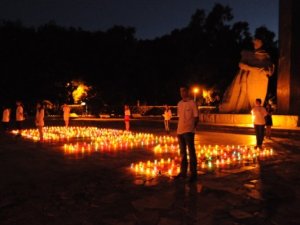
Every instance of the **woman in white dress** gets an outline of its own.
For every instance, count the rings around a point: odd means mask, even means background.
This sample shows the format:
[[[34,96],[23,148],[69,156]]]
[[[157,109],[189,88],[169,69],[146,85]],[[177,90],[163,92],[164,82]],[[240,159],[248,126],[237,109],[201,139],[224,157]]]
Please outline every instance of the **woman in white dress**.
[[[37,103],[36,110],[36,112],[35,123],[38,130],[39,131],[40,141],[43,141],[43,135],[44,119],[44,107],[41,103]]]

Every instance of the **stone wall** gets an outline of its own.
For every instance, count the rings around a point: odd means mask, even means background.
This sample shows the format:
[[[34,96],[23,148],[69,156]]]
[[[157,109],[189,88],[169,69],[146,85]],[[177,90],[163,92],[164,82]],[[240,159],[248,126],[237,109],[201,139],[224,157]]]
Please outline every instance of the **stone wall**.
[[[252,126],[252,116],[249,114],[200,114],[199,118],[201,123],[209,124],[222,125],[243,126]],[[296,128],[298,123],[299,117],[295,115],[274,115],[272,116],[273,120],[273,126],[275,127],[279,127]]]

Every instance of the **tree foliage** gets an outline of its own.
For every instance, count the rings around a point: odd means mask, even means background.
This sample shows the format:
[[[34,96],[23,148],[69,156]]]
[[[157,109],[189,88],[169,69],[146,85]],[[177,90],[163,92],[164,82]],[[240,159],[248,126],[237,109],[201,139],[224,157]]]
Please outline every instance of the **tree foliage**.
[[[65,102],[65,84],[73,80],[81,80],[90,84],[93,88],[93,98],[89,100],[94,104],[105,105],[113,105],[134,104],[139,100],[141,104],[174,104],[179,100],[178,87],[182,84],[199,84],[207,88],[214,88],[222,93],[235,75],[242,48],[250,48],[252,36],[249,31],[248,23],[244,22],[231,23],[233,16],[230,7],[216,4],[211,11],[206,15],[204,10],[196,10],[187,26],[181,29],[176,29],[171,33],[152,40],[138,40],[135,36],[135,28],[131,27],[115,26],[105,31],[88,32],[80,28],[68,27],[61,27],[52,21],[37,28],[23,26],[21,22],[0,21],[0,71],[1,77],[0,102],[11,101],[18,99],[25,101],[35,101],[39,99],[48,99],[54,102]],[[277,45],[274,33],[263,27],[256,30],[265,34],[270,43],[269,47],[276,62],[277,58]]]

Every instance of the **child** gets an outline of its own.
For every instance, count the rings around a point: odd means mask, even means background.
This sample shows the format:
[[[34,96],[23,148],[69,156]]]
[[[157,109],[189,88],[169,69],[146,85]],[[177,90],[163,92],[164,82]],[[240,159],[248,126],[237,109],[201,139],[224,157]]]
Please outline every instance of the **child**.
[[[130,127],[130,119],[131,113],[128,105],[125,105],[124,108],[124,115],[125,127],[126,131],[129,131]]]
[[[4,107],[2,119],[2,122],[4,131],[7,131],[8,129],[10,118],[10,108],[6,107]]]
[[[163,113],[164,121],[165,129],[168,134],[170,132],[169,123],[169,122],[172,117],[172,113],[168,105],[166,105],[165,108],[164,115]]]

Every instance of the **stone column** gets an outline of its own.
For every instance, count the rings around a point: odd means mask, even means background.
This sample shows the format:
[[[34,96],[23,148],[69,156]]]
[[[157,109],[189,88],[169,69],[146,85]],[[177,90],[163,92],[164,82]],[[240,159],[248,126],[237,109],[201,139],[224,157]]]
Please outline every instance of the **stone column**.
[[[295,0],[280,0],[279,11],[279,61],[278,72],[277,91],[277,95],[278,113],[283,114],[287,114],[300,115],[300,21],[300,6],[299,1]]]

